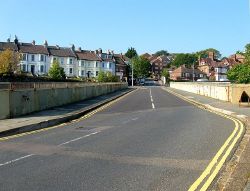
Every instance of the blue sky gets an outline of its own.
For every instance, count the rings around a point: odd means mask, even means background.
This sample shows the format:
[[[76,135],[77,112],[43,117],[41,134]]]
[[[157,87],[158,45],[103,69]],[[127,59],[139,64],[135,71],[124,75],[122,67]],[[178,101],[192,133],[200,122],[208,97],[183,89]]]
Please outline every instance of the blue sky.
[[[250,42],[250,19],[249,0],[70,0],[72,1],[64,0],[0,0],[1,5],[0,18],[0,41],[5,41],[11,35],[12,37],[16,34],[21,41],[30,42],[35,39],[37,43],[42,43],[46,38],[49,44],[58,44],[61,46],[69,46],[74,43],[76,47],[80,46],[85,49],[94,50],[101,47],[105,50],[110,49],[120,53],[126,51],[128,47],[135,47],[140,54],[146,52],[153,53],[158,50],[164,49],[170,52],[193,52],[211,47],[220,50],[224,56],[228,56],[238,50],[243,50],[245,45]]]

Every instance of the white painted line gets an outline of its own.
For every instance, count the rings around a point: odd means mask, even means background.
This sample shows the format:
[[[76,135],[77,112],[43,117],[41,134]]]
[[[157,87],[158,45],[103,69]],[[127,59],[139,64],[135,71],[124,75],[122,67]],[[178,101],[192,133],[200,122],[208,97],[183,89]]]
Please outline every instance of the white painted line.
[[[28,154],[30,155],[26,155],[24,156],[10,161],[0,164],[0,167],[3,166],[16,162],[29,157],[33,156],[35,154]]]
[[[150,89],[150,97],[152,105],[152,109],[155,109],[154,101],[152,96],[151,87]]]
[[[155,106],[153,102],[152,104],[152,108],[155,109]]]
[[[60,146],[68,144],[72,142],[78,141],[79,140],[90,136],[93,135],[100,133],[101,132],[93,132],[95,133],[91,133],[81,137],[76,138],[72,140],[59,144],[58,146]]]

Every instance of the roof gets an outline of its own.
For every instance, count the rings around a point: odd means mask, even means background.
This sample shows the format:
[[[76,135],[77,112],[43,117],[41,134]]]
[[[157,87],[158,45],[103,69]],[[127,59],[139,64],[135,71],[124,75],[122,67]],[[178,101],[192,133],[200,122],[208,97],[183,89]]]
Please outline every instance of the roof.
[[[45,46],[41,45],[34,45],[31,43],[19,43],[19,52],[22,53],[38,54],[49,54],[48,50]]]
[[[71,48],[67,48],[56,46],[49,46],[48,49],[50,54],[54,56],[63,57],[76,57],[76,55],[75,54]]]
[[[123,55],[117,54],[115,55],[114,56],[114,57],[116,64],[120,65],[124,65],[125,67],[126,64],[124,60],[123,59]]]
[[[148,53],[144,53],[146,54],[143,54],[140,56],[147,59],[152,56]]]
[[[76,55],[77,56],[79,60],[83,60],[96,61],[101,61],[101,58],[95,54],[96,53],[92,51],[82,50],[80,51],[75,51]]]
[[[186,68],[186,67],[182,65],[183,66],[181,66],[173,71],[174,73],[174,71],[178,71],[179,69],[180,72],[187,73],[193,73],[194,72],[196,74],[201,74],[205,75],[207,74],[203,72],[198,69],[194,69],[194,70],[191,68]]]
[[[3,51],[8,49],[18,51],[18,46],[13,42],[0,42],[0,51]]]

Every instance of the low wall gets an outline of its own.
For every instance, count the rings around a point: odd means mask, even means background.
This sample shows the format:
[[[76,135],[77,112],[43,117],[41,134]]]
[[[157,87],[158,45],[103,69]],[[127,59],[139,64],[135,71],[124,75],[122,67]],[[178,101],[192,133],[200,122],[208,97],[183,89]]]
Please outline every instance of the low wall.
[[[235,84],[227,83],[220,82],[222,83],[206,82],[171,82],[170,85],[171,88],[179,89],[185,91],[205,96],[233,103],[234,104],[238,104],[242,94],[245,91],[249,96],[250,94],[250,85],[246,84]]]
[[[55,107],[76,102],[87,99],[106,94],[120,90],[125,89],[128,87],[127,83],[102,83],[98,84],[86,84],[79,86],[66,88],[62,86],[64,88],[44,88],[40,89],[36,88],[18,89],[10,90],[0,90],[0,103],[1,107],[0,112],[0,119],[10,118],[22,115]],[[56,84],[53,86],[56,87]]]

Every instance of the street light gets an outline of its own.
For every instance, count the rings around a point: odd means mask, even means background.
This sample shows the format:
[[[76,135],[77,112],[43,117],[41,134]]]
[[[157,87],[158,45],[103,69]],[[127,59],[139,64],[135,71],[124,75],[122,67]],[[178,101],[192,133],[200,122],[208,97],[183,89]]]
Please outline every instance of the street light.
[[[194,81],[194,62],[193,65],[193,73],[192,78],[193,76],[193,83]]]
[[[133,63],[131,59],[131,63],[132,73],[132,88],[134,85],[133,79],[134,81],[133,76]]]

